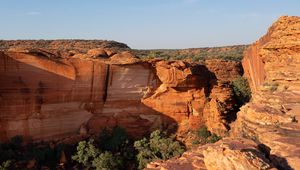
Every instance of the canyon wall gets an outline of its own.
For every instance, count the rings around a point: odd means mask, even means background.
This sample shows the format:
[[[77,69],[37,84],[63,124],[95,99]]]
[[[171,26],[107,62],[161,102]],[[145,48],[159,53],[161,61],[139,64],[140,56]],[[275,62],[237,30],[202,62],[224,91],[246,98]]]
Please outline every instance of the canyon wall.
[[[196,147],[184,153],[181,157],[172,159],[165,161],[155,161],[149,164],[146,169],[152,170],[159,169],[208,169],[212,170],[219,169],[246,169],[285,169],[290,170],[295,169],[300,169],[300,126],[299,122],[300,114],[300,17],[293,17],[283,16],[271,26],[267,34],[248,48],[243,59],[243,67],[250,84],[252,92],[252,98],[250,102],[243,106],[237,114],[237,118],[231,125],[230,138],[225,138],[214,144],[208,144]]]
[[[42,140],[57,139],[75,135],[98,134],[105,128],[111,128],[118,126],[125,128],[129,134],[136,138],[141,137],[155,129],[160,128],[177,133],[182,135],[190,129],[196,129],[206,124],[210,130],[221,135],[229,130],[228,118],[234,113],[229,111],[234,107],[233,94],[229,83],[242,73],[240,62],[233,62],[218,60],[213,60],[200,64],[177,61],[143,60],[136,58],[130,51],[101,48],[82,50],[80,45],[74,49],[67,48],[57,52],[54,48],[59,48],[59,44],[54,42],[55,46],[44,45],[37,48],[29,48],[27,43],[23,46],[17,43],[17,47],[13,46],[0,52],[0,135],[0,140],[6,140],[16,135],[22,135],[27,139]],[[66,45],[64,41],[62,45]]]
[[[300,17],[291,17],[283,16],[271,26],[267,34],[251,46],[247,52],[243,64],[247,77],[250,81],[251,87],[254,93],[250,103],[241,108],[233,127],[233,136],[241,136],[250,138],[264,145],[266,151],[270,159],[276,166],[286,169],[300,169],[299,163],[300,159],[300,126],[299,122],[300,114]]]

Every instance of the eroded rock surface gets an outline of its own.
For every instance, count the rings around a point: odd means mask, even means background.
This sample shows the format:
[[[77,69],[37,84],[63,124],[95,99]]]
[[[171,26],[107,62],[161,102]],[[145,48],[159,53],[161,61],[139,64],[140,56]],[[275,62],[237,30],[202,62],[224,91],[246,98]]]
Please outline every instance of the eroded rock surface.
[[[270,169],[275,169],[265,157],[263,153],[259,149],[256,143],[252,141],[247,139],[238,138],[236,139],[226,138],[216,143],[204,145],[194,149],[190,151],[185,152],[181,157],[177,158],[173,158],[167,161],[158,161],[148,164],[146,170],[173,170],[177,169],[192,170],[245,170]]]
[[[44,140],[65,137],[80,134],[98,134],[104,128],[111,128],[117,126],[123,127],[134,137],[138,138],[158,128],[162,128],[182,135],[190,129],[196,129],[205,124],[214,132],[221,134],[229,130],[226,110],[233,108],[232,93],[230,86],[230,81],[241,74],[241,63],[218,60],[214,60],[199,64],[177,61],[143,60],[136,57],[121,44],[117,44],[119,48],[113,48],[110,43],[100,45],[94,42],[82,41],[71,41],[69,45],[66,41],[12,41],[2,42],[2,50],[0,54],[0,123],[1,139],[8,139],[16,135],[20,135],[37,140]],[[225,107],[221,110],[214,107],[221,105]],[[222,69],[226,64],[226,70]],[[30,46],[34,44],[37,48]]]
[[[182,134],[188,130],[196,130],[201,126],[206,125],[209,129],[211,131],[220,135],[224,135],[224,133],[228,131],[228,115],[233,114],[230,110],[234,108],[235,101],[234,101],[233,93],[230,86],[231,81],[241,74],[241,68],[239,63],[219,60],[211,60],[202,65],[187,63],[180,61],[175,62],[165,61],[157,62],[155,66],[157,75],[162,83],[155,91],[153,95],[142,100],[143,103],[157,111],[165,114],[175,120],[178,127],[179,134]],[[229,66],[225,69],[221,70],[224,65]]]
[[[190,150],[184,153],[181,157],[172,159],[165,161],[156,161],[149,164],[146,169],[152,170],[159,169],[169,170],[178,169],[210,169],[214,170],[218,169],[277,169],[300,169],[300,127],[299,123],[300,113],[300,17],[290,17],[284,16],[272,25],[267,34],[251,46],[245,53],[245,57],[243,61],[243,66],[245,74],[249,81],[253,93],[253,97],[251,101],[240,109],[237,116],[237,120],[231,125],[232,129],[230,134],[232,138],[226,138],[214,144],[207,144]],[[207,126],[212,131],[216,125],[220,131],[220,116],[215,116],[220,114],[219,105],[221,101],[228,103],[228,90],[220,90],[223,88],[213,88],[212,91],[218,91],[218,100],[211,98],[210,103],[211,108],[216,110],[205,116],[203,118],[214,124]],[[218,87],[222,87],[222,79],[217,73],[217,69],[213,69],[218,81],[214,84]],[[207,69],[212,66],[208,62]],[[228,76],[231,74],[220,74]],[[221,69],[220,72],[225,71]]]
[[[243,65],[246,75],[249,80],[253,93],[253,98],[251,102],[243,107],[238,114],[238,118],[233,127],[233,136],[242,136],[250,138],[265,145],[265,152],[269,155],[269,159],[277,166],[286,169],[300,169],[300,126],[299,122],[300,114],[300,17],[290,17],[284,16],[272,25],[267,34],[249,48],[245,55]]]

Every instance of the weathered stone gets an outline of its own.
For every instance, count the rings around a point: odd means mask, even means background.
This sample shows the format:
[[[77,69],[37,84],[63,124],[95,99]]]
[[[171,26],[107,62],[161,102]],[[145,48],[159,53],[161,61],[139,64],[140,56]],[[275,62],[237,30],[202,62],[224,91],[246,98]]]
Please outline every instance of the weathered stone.
[[[300,126],[299,122],[300,114],[300,40],[300,18],[283,16],[269,28],[268,33],[250,47],[245,54],[243,62],[243,66],[245,70],[245,74],[249,80],[253,95],[252,101],[241,109],[233,126],[232,136],[242,136],[247,137],[262,143],[271,160],[277,167],[285,169],[300,169],[299,163],[300,161]]]
[[[204,170],[223,170],[245,170],[268,169],[276,169],[269,162],[266,158],[264,154],[259,149],[256,143],[250,140],[241,138],[235,139],[230,138],[226,138],[217,142],[217,143],[200,146],[184,153],[181,157],[177,158],[173,158],[169,160],[165,161],[155,161],[148,164],[146,170],[159,170],[164,169],[168,170],[179,169]]]

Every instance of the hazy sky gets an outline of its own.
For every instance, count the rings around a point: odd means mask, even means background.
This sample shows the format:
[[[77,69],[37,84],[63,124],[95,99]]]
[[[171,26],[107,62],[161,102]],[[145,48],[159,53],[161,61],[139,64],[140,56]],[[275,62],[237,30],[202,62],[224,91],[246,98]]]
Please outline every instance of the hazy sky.
[[[194,47],[217,46],[252,43],[265,33],[270,25],[281,15],[295,15],[300,16],[300,0],[0,0],[0,39],[101,39],[114,40],[126,43],[132,48],[179,48]]]

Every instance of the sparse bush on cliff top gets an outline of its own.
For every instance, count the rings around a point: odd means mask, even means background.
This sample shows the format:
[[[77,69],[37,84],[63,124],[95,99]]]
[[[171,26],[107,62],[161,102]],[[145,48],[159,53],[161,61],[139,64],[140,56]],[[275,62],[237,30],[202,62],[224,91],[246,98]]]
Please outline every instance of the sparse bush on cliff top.
[[[239,104],[243,104],[247,102],[251,99],[251,91],[250,87],[246,78],[240,76],[234,80],[233,79],[232,85],[233,91],[239,103]]]
[[[158,130],[155,131],[150,134],[150,139],[142,138],[144,139],[134,142],[134,146],[138,152],[137,159],[139,164],[139,168],[141,169],[145,167],[147,163],[158,159],[162,159],[164,160],[177,156],[181,155],[185,150],[185,147],[183,146],[177,141],[172,137],[169,137],[166,132],[162,132]]]
[[[196,62],[208,59],[220,59],[232,61],[241,61],[243,57],[243,54],[244,50],[249,46],[245,45],[236,45],[238,46],[217,47],[202,48],[180,49],[167,49],[145,50],[133,50],[133,51],[138,57],[146,59],[152,59],[157,58],[167,60],[191,60],[195,62]]]

